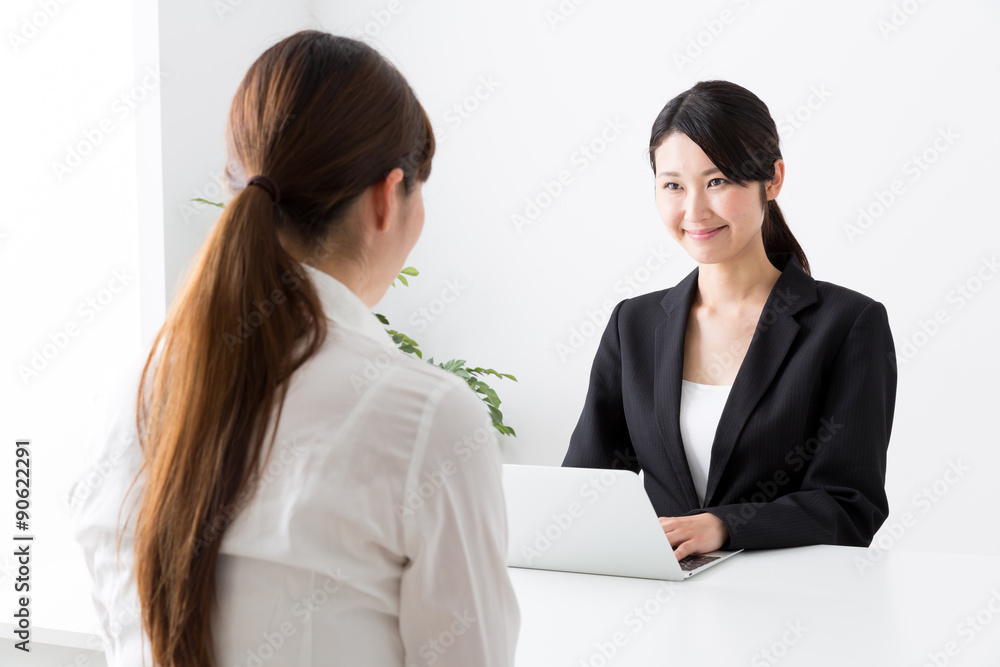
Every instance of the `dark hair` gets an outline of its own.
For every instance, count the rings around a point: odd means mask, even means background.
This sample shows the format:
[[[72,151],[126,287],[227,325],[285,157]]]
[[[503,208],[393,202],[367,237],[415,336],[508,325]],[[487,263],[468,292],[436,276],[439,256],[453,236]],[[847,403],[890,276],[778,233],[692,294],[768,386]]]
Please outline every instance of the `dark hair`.
[[[324,313],[314,286],[279,240],[279,230],[316,257],[331,238],[347,238],[342,221],[349,205],[396,167],[403,169],[405,193],[429,176],[435,145],[429,118],[400,72],[374,49],[359,41],[312,30],[298,32],[270,47],[251,65],[236,93],[228,116],[226,180],[234,194],[203,246],[147,357],[137,395],[136,423],[144,456],[145,487],[137,517],[134,556],[143,627],[150,639],[152,660],[157,667],[211,667],[215,664],[211,617],[216,601],[215,575],[221,534],[257,489],[254,477],[273,446],[290,375],[317,351],[327,335]],[[245,186],[253,175],[266,175],[277,185],[280,200],[275,204],[267,188]],[[268,427],[274,428],[265,452]]]
[[[697,144],[728,179],[742,186],[751,181],[759,182],[761,204],[766,200],[766,182],[772,180],[775,174],[774,162],[781,157],[777,128],[766,105],[749,90],[728,81],[713,80],[700,82],[670,100],[661,111],[653,123],[649,146],[649,159],[655,175],[655,150],[674,132],[681,132]],[[767,201],[761,235],[766,253],[793,252],[806,274],[810,274],[809,264],[801,247],[787,226],[776,200]]]

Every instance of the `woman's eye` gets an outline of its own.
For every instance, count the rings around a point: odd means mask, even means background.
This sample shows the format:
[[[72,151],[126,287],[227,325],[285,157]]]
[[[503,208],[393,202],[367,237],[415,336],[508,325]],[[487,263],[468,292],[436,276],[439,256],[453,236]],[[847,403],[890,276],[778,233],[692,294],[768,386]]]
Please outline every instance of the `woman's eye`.
[[[680,188],[679,184],[672,182],[668,182],[663,185],[663,188],[668,190],[675,191],[679,190]],[[727,183],[726,179],[720,178],[714,178],[709,181],[709,187],[718,180],[718,185],[722,185]]]

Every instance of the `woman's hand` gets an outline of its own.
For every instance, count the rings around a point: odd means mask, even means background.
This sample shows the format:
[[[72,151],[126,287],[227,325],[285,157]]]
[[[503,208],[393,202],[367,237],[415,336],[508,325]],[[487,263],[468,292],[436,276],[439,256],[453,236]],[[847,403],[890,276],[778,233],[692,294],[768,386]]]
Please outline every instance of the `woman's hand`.
[[[720,549],[726,542],[729,536],[727,527],[721,520],[711,513],[706,512],[695,515],[680,517],[660,517],[659,521],[673,548],[678,561],[691,554],[702,554]]]

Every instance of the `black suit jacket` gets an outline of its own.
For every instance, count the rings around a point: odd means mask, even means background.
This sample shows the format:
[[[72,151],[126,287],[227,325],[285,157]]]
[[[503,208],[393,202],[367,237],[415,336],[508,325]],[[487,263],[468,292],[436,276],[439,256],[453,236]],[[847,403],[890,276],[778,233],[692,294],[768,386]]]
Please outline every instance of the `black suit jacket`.
[[[699,505],[681,438],[679,416],[686,325],[697,286],[697,268],[674,287],[622,301],[614,308],[594,360],[586,400],[563,466],[643,469],[645,489],[659,517],[711,512],[726,524],[730,536],[726,548],[771,548],[818,544],[867,546],[889,512],[884,483],[897,380],[894,348],[885,306],[863,294],[807,276],[793,253],[768,253],[768,259],[782,272],[768,297],[719,422],[712,448],[704,507]]]

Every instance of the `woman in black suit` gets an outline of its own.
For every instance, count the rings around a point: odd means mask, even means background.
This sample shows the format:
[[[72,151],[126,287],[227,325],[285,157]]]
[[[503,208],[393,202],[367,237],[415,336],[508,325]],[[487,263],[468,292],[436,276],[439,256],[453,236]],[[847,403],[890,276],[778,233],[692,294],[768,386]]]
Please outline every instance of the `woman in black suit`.
[[[889,512],[883,483],[896,394],[895,352],[884,305],[860,293],[812,278],[805,255],[786,224],[775,199],[782,187],[784,172],[776,126],[765,104],[750,91],[726,81],[703,81],[668,102],[654,122],[649,147],[657,207],[669,233],[699,266],[673,288],[624,300],[614,308],[594,360],[587,397],[563,464],[578,467],[624,467],[644,473],[644,485],[678,558],[719,549],[788,547],[812,544],[868,545]]]

